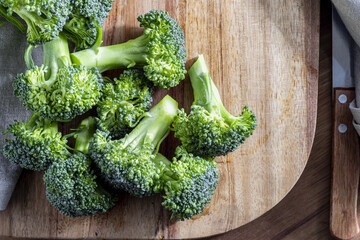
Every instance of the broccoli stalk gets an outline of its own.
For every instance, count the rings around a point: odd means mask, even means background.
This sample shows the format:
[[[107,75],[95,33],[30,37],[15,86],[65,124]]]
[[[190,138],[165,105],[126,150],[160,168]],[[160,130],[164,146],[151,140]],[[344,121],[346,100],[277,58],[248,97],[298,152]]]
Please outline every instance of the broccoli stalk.
[[[44,52],[43,63],[40,67],[35,66],[31,57],[32,45],[29,46],[25,54],[25,61],[29,70],[18,75],[13,84],[15,96],[18,96],[26,108],[38,112],[41,116],[57,121],[68,121],[92,108],[98,101],[101,94],[102,82],[102,78],[99,72],[95,69],[90,69],[83,66],[75,67],[72,65],[67,40],[62,33],[57,38],[43,45]]]
[[[152,108],[134,129],[123,139],[122,146],[125,148],[129,146],[130,148],[135,149],[141,148],[145,145],[151,147],[148,149],[152,152],[155,150],[157,150],[160,144],[169,133],[169,128],[176,114],[177,106],[177,102],[169,96],[167,94],[156,106]]]
[[[72,61],[76,64],[91,67],[97,67],[100,72],[117,68],[129,68],[134,67],[143,68],[148,79],[153,82],[157,86],[164,88],[168,88],[176,86],[185,76],[185,62],[186,52],[183,32],[181,28],[174,19],[170,18],[167,12],[161,12],[153,10],[146,14],[139,16],[138,20],[145,29],[143,35],[137,38],[124,43],[110,46],[100,47],[96,47],[77,52],[71,54]],[[100,34],[97,42],[101,41]]]
[[[226,110],[222,102],[219,92],[211,78],[205,61],[203,55],[199,55],[198,59],[192,66],[189,71],[189,75],[191,82],[193,90],[194,97],[194,101],[193,105],[201,106],[212,115],[217,115],[222,117],[227,124],[227,125],[231,126],[236,123],[238,126],[242,126],[243,128],[250,129],[254,128],[254,117],[252,111],[246,111],[240,116],[234,116]]]
[[[84,119],[80,124],[78,131],[75,136],[76,138],[75,146],[75,150],[79,151],[85,154],[89,154],[89,147],[90,141],[94,134],[96,130],[96,122],[94,118],[93,117],[89,117],[85,119]]]
[[[66,39],[62,34],[60,36],[49,42],[43,45],[43,65],[47,67],[48,69],[45,74],[43,81],[38,83],[43,84],[47,87],[48,91],[57,79],[57,75],[59,70],[64,67],[70,66],[71,64],[70,54],[68,44]],[[29,69],[35,68],[34,67],[31,57],[31,51],[27,51],[25,57],[26,64]]]
[[[90,155],[99,169],[104,179],[112,188],[124,190],[135,196],[141,197],[150,195],[160,190],[162,185],[160,179],[165,165],[158,162],[154,161],[156,155],[160,144],[169,133],[171,124],[176,114],[177,108],[177,102],[169,96],[165,96],[158,104],[151,109],[131,132],[123,138],[119,140],[109,140],[106,133],[98,130],[95,135],[90,145]]]
[[[58,123],[50,120],[48,119],[42,119],[35,113],[33,113],[30,118],[28,122],[25,124],[25,128],[29,130],[37,128],[42,122],[43,127],[42,134],[54,135],[58,133]]]
[[[70,14],[70,18],[66,23],[64,26],[63,32],[70,41],[74,43],[78,50],[84,49],[92,47],[95,42],[97,37],[98,31],[101,28],[82,16],[77,14]]]
[[[243,143],[253,132],[256,126],[256,118],[253,112],[246,106],[244,107],[241,115],[233,116],[227,111],[222,102],[218,91],[211,78],[203,57],[201,54],[197,60],[189,70],[189,74],[194,94],[194,101],[191,107],[191,111],[189,115],[185,114],[184,109],[180,110],[173,124],[175,133],[175,137],[179,138],[186,150],[199,156],[206,157],[213,157],[227,154],[237,149],[239,145]]]
[[[58,131],[58,126],[57,122],[49,121],[51,120],[41,118],[37,113],[33,113],[27,123],[14,121],[16,122],[10,126],[2,133],[12,133],[15,137],[11,140],[7,140],[3,148],[3,154],[8,160],[22,167],[27,169],[40,171],[41,170],[46,170],[50,164],[66,153],[66,140],[62,139],[61,135]]]
[[[79,127],[73,135],[76,137],[75,149],[73,155],[69,152],[53,163],[45,173],[44,180],[46,187],[46,195],[50,203],[60,211],[64,215],[73,217],[90,216],[107,211],[110,208],[115,204],[116,198],[109,193],[97,182],[97,178],[91,168],[91,159],[85,154],[88,152],[89,142],[96,129],[96,123],[94,118],[90,117],[81,122]]]
[[[25,32],[25,28],[23,24],[17,19],[13,16],[8,15],[8,14],[6,10],[3,6],[0,5],[0,16],[2,16],[4,18],[9,22],[16,26],[21,32]],[[1,22],[0,27],[3,24],[3,23],[4,22],[0,21]]]
[[[146,46],[151,39],[150,37],[145,34],[135,39],[131,40],[121,44],[100,47],[96,49],[85,50],[73,53],[71,56],[74,63],[81,65],[97,67],[100,72],[118,68],[130,68],[135,66],[142,67],[146,65],[147,63],[145,58],[147,49]]]

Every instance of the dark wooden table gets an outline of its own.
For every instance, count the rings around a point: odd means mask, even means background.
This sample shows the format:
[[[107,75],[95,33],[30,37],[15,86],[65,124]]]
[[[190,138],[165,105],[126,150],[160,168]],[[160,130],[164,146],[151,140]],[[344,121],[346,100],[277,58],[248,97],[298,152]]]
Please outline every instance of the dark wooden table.
[[[329,219],[330,181],[332,138],[332,77],[331,24],[331,5],[330,0],[325,1],[321,1],[320,54],[319,75],[318,109],[315,139],[308,163],[300,179],[291,191],[279,204],[259,218],[239,228],[221,235],[210,238],[208,239],[219,239],[270,240],[314,240],[333,239],[330,234],[329,229]]]

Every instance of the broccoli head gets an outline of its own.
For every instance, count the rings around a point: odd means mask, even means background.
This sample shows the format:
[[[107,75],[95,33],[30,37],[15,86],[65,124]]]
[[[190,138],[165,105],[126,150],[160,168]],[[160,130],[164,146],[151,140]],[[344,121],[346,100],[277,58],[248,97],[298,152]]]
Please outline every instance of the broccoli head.
[[[206,157],[213,157],[227,154],[237,149],[239,145],[243,143],[253,132],[257,125],[254,113],[245,106],[241,115],[235,116],[231,115],[225,108],[222,102],[218,91],[209,74],[206,64],[201,54],[198,59],[189,70],[189,74],[194,93],[194,101],[192,105],[190,115],[186,114],[183,109],[179,111],[177,116],[174,121],[173,126],[175,133],[175,137],[179,138],[186,150],[199,156]]]
[[[167,12],[154,10],[138,17],[141,27],[144,27],[144,32],[142,36],[124,43],[115,45],[89,49],[70,54],[74,63],[90,67],[97,67],[100,72],[117,68],[123,68],[140,67],[144,69],[146,77],[157,86],[168,89],[179,84],[180,80],[184,79],[186,71],[185,66],[186,51],[185,47],[184,34],[181,28],[175,20],[171,18]]]
[[[47,119],[40,118],[38,114],[33,113],[31,117],[27,123],[14,121],[14,124],[10,125],[4,133],[11,133],[15,137],[11,140],[7,139],[3,149],[3,154],[8,160],[26,169],[41,171],[42,170],[46,170],[52,162],[59,158],[67,152],[65,147],[66,143],[66,139],[62,139],[61,133],[58,132],[58,123]]]
[[[63,31],[67,38],[74,42],[78,49],[84,49],[89,48],[93,46],[96,40],[98,35],[102,33],[100,28],[105,18],[107,18],[112,7],[113,0],[70,0],[73,8],[65,25]]]
[[[103,131],[110,131],[110,136],[114,139],[123,137],[130,132],[131,128],[135,126],[144,112],[148,111],[152,101],[152,84],[147,80],[142,71],[134,69],[130,70],[126,70],[117,78],[115,78],[113,82],[106,84],[103,88],[102,93],[103,93],[101,98],[97,105],[97,109],[98,117],[97,121],[99,129]]]
[[[68,121],[92,108],[98,101],[101,95],[102,82],[103,80],[99,72],[94,68],[88,68],[83,66],[75,67],[72,64],[69,55],[68,42],[61,33],[57,38],[50,42],[44,44],[44,55],[43,64],[39,67],[34,65],[31,58],[31,44],[25,54],[26,63],[29,69],[24,73],[18,74],[13,84],[15,94],[22,102],[26,108],[37,112],[44,117],[56,121]]]
[[[64,215],[74,217],[89,216],[104,212],[114,206],[116,198],[109,193],[97,182],[97,178],[92,169],[91,168],[91,160],[86,154],[88,150],[89,141],[95,130],[95,121],[91,116],[81,122],[79,129],[77,131],[75,149],[74,153],[68,153],[55,161],[48,169],[45,173],[44,180],[46,187],[46,195],[50,203]]]
[[[69,15],[71,10],[70,0],[64,0],[60,1],[56,0],[40,0],[36,1],[14,0],[0,0],[0,5],[4,11],[1,11],[0,12],[1,16],[5,16],[4,12],[5,10],[10,17],[14,12],[21,17],[25,22],[27,26],[27,39],[30,44],[35,45],[39,45],[52,40],[57,37],[62,30]]]
[[[176,218],[179,220],[189,219],[194,216],[203,212],[204,207],[209,203],[216,188],[217,187],[219,174],[216,168],[216,162],[211,159],[206,159],[189,154],[181,145],[175,151],[175,156],[170,164],[166,164],[166,169],[162,177],[164,186],[163,187],[164,195],[162,205],[172,212],[171,218]],[[165,157],[158,153],[156,160],[162,162],[167,162]]]
[[[107,133],[98,130],[91,141],[89,149],[91,158],[93,159],[103,178],[112,188],[126,191],[135,196],[141,197],[151,195],[160,190],[162,185],[160,178],[165,167],[165,164],[154,161],[160,144],[169,133],[171,124],[176,114],[177,108],[177,102],[169,96],[165,96],[158,104],[151,109],[132,131],[123,138],[119,140],[109,140]]]
[[[104,19],[108,17],[109,13],[112,9],[112,6],[113,0],[71,0],[71,5],[72,3],[73,8],[72,12],[76,12],[82,16],[92,20],[94,22],[101,24],[103,23]]]

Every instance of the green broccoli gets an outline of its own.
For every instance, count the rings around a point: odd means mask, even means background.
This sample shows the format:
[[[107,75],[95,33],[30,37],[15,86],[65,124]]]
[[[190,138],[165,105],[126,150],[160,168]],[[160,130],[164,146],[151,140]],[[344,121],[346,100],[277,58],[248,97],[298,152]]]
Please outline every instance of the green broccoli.
[[[25,22],[27,26],[27,39],[29,43],[33,45],[37,45],[45,43],[50,41],[57,37],[62,30],[69,15],[71,10],[70,0],[40,0],[36,1],[22,0],[0,0],[1,9],[0,13],[3,17],[8,18],[6,15],[10,16],[15,13],[22,18]]]
[[[143,35],[133,40],[120,44],[102,47],[96,47],[73,53],[71,55],[73,62],[79,65],[83,65],[89,67],[97,67],[100,72],[117,68],[143,67],[146,77],[156,85],[162,88],[170,88],[176,86],[181,80],[185,78],[185,62],[186,52],[184,38],[184,34],[181,28],[175,20],[171,18],[167,12],[153,10],[137,18],[141,27],[145,28]]]
[[[147,80],[142,71],[135,69],[126,70],[120,75],[118,79],[115,78],[113,82],[106,84],[103,88],[102,93],[103,93],[101,98],[97,105],[98,119],[97,117],[98,128],[103,131],[110,131],[110,136],[114,139],[124,137],[138,121],[144,112],[148,111],[152,101],[152,84]]]
[[[26,169],[41,171],[42,170],[46,170],[52,162],[59,158],[66,153],[66,147],[65,149],[66,140],[62,139],[61,133],[58,132],[58,126],[57,122],[54,122],[47,119],[40,118],[38,114],[33,113],[31,117],[27,123],[15,121],[12,125],[8,126],[7,131],[4,131],[4,134],[9,133],[13,134],[14,138],[11,140],[7,139],[3,149],[4,156],[10,161]]]
[[[192,105],[190,115],[186,114],[183,109],[179,111],[177,116],[174,121],[173,126],[175,133],[175,137],[179,138],[186,150],[199,156],[206,157],[213,157],[227,154],[237,149],[239,145],[243,143],[247,137],[251,135],[256,127],[256,118],[253,112],[246,106],[244,107],[241,115],[235,116],[231,115],[225,108],[222,102],[218,91],[209,74],[204,58],[201,54],[198,59],[189,70],[189,74],[194,93],[194,101]]]
[[[75,150],[73,154],[69,152],[60,158],[51,165],[45,173],[44,180],[46,187],[46,195],[50,203],[64,215],[74,217],[89,216],[104,212],[115,205],[116,198],[104,189],[97,181],[97,177],[91,169],[91,160],[86,154],[88,151],[89,141],[96,128],[96,124],[94,118],[90,117],[81,122],[80,126],[76,133],[76,139]]]
[[[43,117],[56,121],[68,121],[92,108],[98,101],[101,95],[101,90],[103,82],[102,77],[96,68],[89,68],[82,66],[74,67],[71,62],[67,39],[61,34],[52,41],[43,45],[44,53],[43,64],[39,67],[34,65],[31,56],[32,45],[30,45],[25,54],[26,63],[29,69],[24,73],[18,74],[13,84],[15,95],[19,98],[26,108],[39,113]]]
[[[160,180],[165,165],[154,161],[157,152],[160,144],[169,133],[171,124],[176,114],[178,107],[177,102],[169,96],[165,96],[157,105],[153,107],[130,133],[120,140],[109,140],[107,133],[98,130],[91,141],[89,149],[90,155],[100,172],[105,182],[115,189],[124,190],[135,196],[141,197],[151,195],[160,190],[162,185]]]
[[[63,33],[75,44],[78,49],[85,49],[93,46],[96,40],[98,34],[101,34],[100,28],[105,18],[107,18],[112,7],[113,0],[75,0],[71,0],[71,4],[73,8],[69,16],[69,18],[64,26]]]
[[[1,2],[0,5],[0,16],[1,16],[7,20],[9,22],[16,26],[21,32],[25,32],[25,28],[23,24],[16,18],[13,16],[8,15],[7,11],[2,5],[1,7]],[[0,26],[1,26],[5,23],[2,21],[0,21]]]
[[[194,216],[203,212],[204,207],[209,203],[218,183],[219,172],[216,169],[216,162],[211,159],[206,159],[189,154],[181,145],[175,151],[175,156],[171,162],[160,154],[157,155],[156,160],[165,164],[166,168],[162,177],[163,184],[164,198],[162,205],[172,212],[172,219],[176,217],[179,220],[189,219]]]

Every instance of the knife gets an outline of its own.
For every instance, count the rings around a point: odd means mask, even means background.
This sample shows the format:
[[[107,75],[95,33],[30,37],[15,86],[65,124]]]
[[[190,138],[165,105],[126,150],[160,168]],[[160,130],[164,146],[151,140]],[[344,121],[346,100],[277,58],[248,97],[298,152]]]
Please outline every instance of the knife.
[[[352,123],[353,117],[349,108],[349,104],[355,97],[354,82],[352,76],[352,49],[353,41],[342,22],[334,7],[333,10],[333,104],[333,144],[331,193],[330,206],[330,231],[333,236],[339,239],[351,239],[360,233],[357,214],[357,207],[360,165],[359,139]]]

